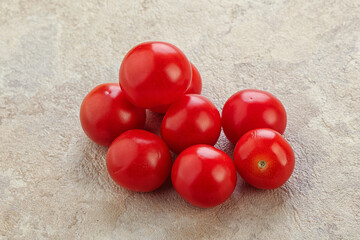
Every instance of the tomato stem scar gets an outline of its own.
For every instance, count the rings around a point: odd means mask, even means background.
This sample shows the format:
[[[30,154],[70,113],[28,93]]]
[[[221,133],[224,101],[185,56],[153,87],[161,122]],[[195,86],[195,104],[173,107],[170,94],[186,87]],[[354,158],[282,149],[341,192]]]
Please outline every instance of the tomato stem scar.
[[[266,162],[263,160],[262,160],[258,162],[258,165],[260,169],[267,167],[266,166]]]

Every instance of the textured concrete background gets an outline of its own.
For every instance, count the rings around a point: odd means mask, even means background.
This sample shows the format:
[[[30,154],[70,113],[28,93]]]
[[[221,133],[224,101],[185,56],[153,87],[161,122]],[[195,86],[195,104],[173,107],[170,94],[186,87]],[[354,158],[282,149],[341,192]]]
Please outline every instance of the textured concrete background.
[[[360,239],[360,80],[359,49],[360,9],[359,2],[354,0],[334,1],[269,1],[265,0],[241,1],[118,1],[114,0],[94,1],[0,0],[0,239],[272,239]],[[263,191],[248,187],[240,178],[234,193],[226,203],[211,209],[200,209],[185,203],[167,183],[160,190],[145,194],[134,193],[118,187],[110,180],[105,167],[106,148],[98,146],[87,139],[81,128],[78,115],[81,102],[86,93],[99,83],[117,81],[119,65],[124,55],[133,45],[147,40],[162,40],[178,45],[199,70],[204,82],[203,94],[211,99],[220,110],[228,97],[240,89],[255,88],[270,91],[281,99],[288,111],[288,125],[285,136],[293,146],[296,156],[295,171],[287,184],[277,190]],[[160,116],[150,114],[147,129],[158,130]],[[222,135],[217,146],[232,155],[233,147]]]

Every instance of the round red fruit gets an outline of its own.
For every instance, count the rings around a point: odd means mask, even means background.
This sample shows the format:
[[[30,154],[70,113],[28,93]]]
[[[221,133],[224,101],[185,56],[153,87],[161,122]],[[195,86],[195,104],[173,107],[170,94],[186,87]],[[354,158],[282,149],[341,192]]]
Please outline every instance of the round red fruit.
[[[145,123],[146,117],[146,110],[135,106],[128,101],[121,90],[118,84],[114,83],[107,83],[105,84],[101,84],[90,91],[83,101],[80,110],[80,119],[82,127],[88,137],[98,144],[107,146],[111,144],[114,139],[127,130],[137,128],[143,128]]]
[[[230,157],[226,153],[211,146],[199,144],[186,149],[178,156],[174,163],[171,174],[172,183],[175,189],[183,199],[196,206],[205,208],[217,206],[227,200],[231,195],[236,185],[237,176],[234,165]]]
[[[258,90],[249,89],[247,90],[243,90],[236,93],[228,99],[224,106],[222,113],[222,124],[224,132],[228,139],[235,145],[241,136],[252,129],[261,128],[270,128],[275,130],[282,134],[285,130],[287,122],[287,118],[285,109],[281,102],[273,95],[269,92]]]
[[[161,126],[161,136],[168,145],[170,149],[176,153],[179,153],[190,146],[198,144],[203,144],[214,145],[219,137],[221,129],[221,120],[220,115],[213,103],[203,96],[195,94],[188,94],[190,95],[185,95],[173,104],[169,108],[164,117]]]
[[[194,65],[191,62],[192,75],[192,79],[189,87],[185,93],[186,94],[201,94],[202,88],[202,82],[200,74]],[[164,105],[156,107],[150,109],[153,111],[159,113],[166,113],[166,112],[170,106],[171,105]]]
[[[202,88],[202,80],[199,72],[195,66],[191,63],[192,74],[192,78],[191,83],[189,87],[186,92],[188,94],[201,94]]]
[[[124,91],[130,102],[139,107],[148,108],[170,104],[183,95],[190,85],[191,77],[191,67],[188,60],[182,51],[175,46],[171,44],[163,42],[145,42],[136,46],[128,52],[122,62],[119,73],[119,82],[122,89]]]
[[[143,130],[129,130],[114,140],[109,149],[107,155],[107,169],[112,179],[119,185],[130,190],[141,192],[150,192],[160,187],[165,181],[169,175],[171,168],[171,156],[168,148],[161,138],[154,134]]]
[[[289,178],[293,171],[295,163],[295,159],[293,151],[289,143],[277,132],[271,129],[256,129],[248,132],[240,138],[235,148],[234,155],[234,162],[238,172],[245,182],[257,188],[264,189],[274,189],[279,187],[285,183]]]

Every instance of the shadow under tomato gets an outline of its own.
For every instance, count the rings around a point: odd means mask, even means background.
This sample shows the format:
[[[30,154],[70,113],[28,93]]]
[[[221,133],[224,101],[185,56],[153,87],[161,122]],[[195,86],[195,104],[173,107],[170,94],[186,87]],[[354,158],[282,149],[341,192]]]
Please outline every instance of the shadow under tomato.
[[[156,113],[150,110],[147,110],[146,115],[147,113],[146,121],[144,129],[145,130],[149,131],[159,136],[160,136],[160,129],[162,120],[164,116],[164,114]]]
[[[262,208],[268,210],[272,209],[279,206],[284,205],[291,198],[291,194],[288,187],[287,187],[286,183],[282,186],[278,188],[265,190],[256,188],[247,183],[240,178],[241,183],[237,185],[235,191],[239,191],[242,196],[236,203],[243,202],[248,202],[258,207],[258,208]],[[237,177],[241,178],[240,176]]]
[[[154,191],[150,193],[157,195],[155,194],[162,194],[167,192],[171,190],[172,188],[173,190],[173,186],[171,180],[171,175],[169,175],[165,182],[157,189]]]

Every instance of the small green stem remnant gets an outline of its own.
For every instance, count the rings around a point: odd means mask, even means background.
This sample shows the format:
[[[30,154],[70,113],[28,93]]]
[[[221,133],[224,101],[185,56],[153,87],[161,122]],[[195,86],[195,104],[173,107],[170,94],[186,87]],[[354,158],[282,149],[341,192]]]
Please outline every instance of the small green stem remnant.
[[[260,169],[262,169],[266,167],[266,162],[263,160],[262,160],[258,162],[258,165]]]

